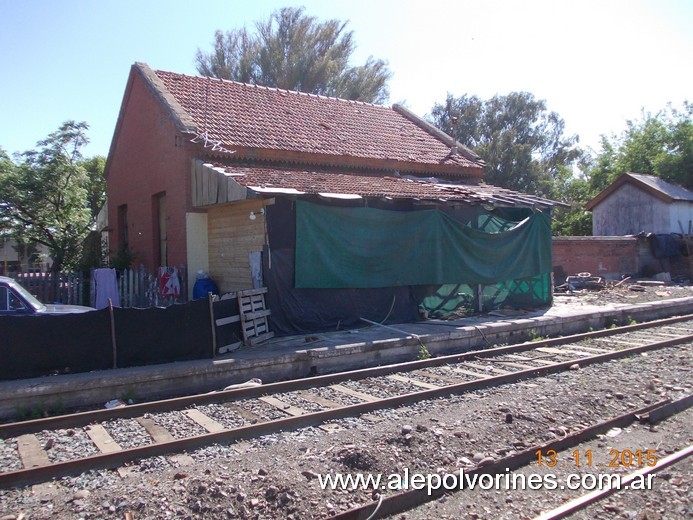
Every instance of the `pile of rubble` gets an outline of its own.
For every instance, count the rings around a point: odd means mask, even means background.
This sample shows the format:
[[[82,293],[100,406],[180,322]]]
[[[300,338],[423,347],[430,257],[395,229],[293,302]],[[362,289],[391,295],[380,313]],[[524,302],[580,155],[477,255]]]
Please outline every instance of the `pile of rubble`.
[[[588,272],[583,272],[575,275],[567,276],[565,282],[555,286],[554,291],[557,293],[571,293],[586,290],[600,290],[616,288],[623,286],[631,291],[640,292],[645,292],[647,287],[660,287],[671,286],[673,282],[669,273],[661,273],[650,279],[635,279],[630,276],[627,276],[620,280],[610,280],[598,276],[594,276]],[[690,280],[679,280],[678,285],[690,285]]]

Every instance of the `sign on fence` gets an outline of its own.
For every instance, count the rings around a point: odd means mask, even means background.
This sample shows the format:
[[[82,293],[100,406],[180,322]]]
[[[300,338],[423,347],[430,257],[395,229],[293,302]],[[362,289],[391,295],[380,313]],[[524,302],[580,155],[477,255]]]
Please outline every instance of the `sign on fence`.
[[[137,307],[141,308],[158,307],[166,307],[178,303],[183,303],[187,301],[187,278],[185,266],[160,268],[158,273],[153,273],[146,271],[143,265],[138,268],[119,271],[117,276],[121,307]],[[165,281],[162,286],[162,277],[158,274],[161,273],[165,274]],[[168,290],[172,287],[178,290]]]

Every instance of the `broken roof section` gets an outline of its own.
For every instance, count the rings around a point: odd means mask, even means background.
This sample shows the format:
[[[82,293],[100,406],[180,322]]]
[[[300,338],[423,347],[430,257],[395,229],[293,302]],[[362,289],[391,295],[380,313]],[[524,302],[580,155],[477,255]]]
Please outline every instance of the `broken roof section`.
[[[239,159],[263,160],[391,170],[422,172],[450,177],[481,179],[484,163],[479,156],[410,111],[398,105],[390,107],[222,80],[153,70],[143,63],[138,63],[133,67],[146,81],[173,117],[180,131],[195,135],[195,141],[206,144],[208,155],[221,157],[232,154]]]
[[[193,167],[193,206],[202,207],[262,196],[282,195],[297,196],[309,195],[346,200],[363,198],[410,199],[434,203],[456,202],[547,209],[561,203],[481,183],[485,164],[479,156],[440,130],[403,107],[396,105],[390,107],[222,80],[153,70],[143,63],[133,65],[133,72],[140,75],[170,115],[179,131],[190,136],[190,140],[199,147]]]
[[[393,199],[412,199],[430,203],[458,202],[496,206],[551,208],[555,205],[554,201],[484,184],[455,184],[438,179],[425,179],[397,176],[379,176],[340,171],[318,171],[306,169],[230,165],[217,162],[211,164],[197,159],[193,169],[193,205],[200,207],[269,195],[317,195],[325,198],[348,199],[370,198]]]

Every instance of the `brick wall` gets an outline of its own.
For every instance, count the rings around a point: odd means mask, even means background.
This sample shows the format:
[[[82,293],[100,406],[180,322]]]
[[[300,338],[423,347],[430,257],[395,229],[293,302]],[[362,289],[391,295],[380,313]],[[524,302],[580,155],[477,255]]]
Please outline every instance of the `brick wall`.
[[[107,167],[107,186],[109,205],[110,247],[114,252],[119,247],[122,234],[119,208],[127,205],[127,231],[129,247],[135,254],[135,265],[143,264],[148,269],[158,268],[158,226],[156,196],[166,193],[167,264],[172,265],[186,264],[186,211],[192,211],[191,200],[190,173],[192,153],[190,136],[181,135],[138,73],[131,72],[123,103],[121,118],[118,123]]]
[[[645,241],[636,237],[553,237],[553,268],[556,282],[560,283],[568,276],[584,272],[588,272],[595,276],[613,279],[620,279],[622,275],[640,274],[644,265],[649,262],[649,244]]]

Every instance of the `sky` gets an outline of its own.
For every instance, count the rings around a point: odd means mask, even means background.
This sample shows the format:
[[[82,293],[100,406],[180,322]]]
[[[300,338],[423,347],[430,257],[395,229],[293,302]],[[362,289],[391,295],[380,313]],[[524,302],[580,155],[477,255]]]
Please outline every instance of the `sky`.
[[[424,118],[436,103],[444,103],[447,96],[475,95],[483,99],[518,91],[530,92],[565,121],[565,135],[579,135],[581,146],[598,150],[601,135],[621,134],[628,120],[638,120],[643,110],[656,113],[670,103],[680,108],[685,100],[693,101],[693,0],[523,0],[304,0],[298,3],[287,0],[206,0],[202,2],[175,0],[0,0],[0,147],[10,154],[29,150],[67,120],[86,121],[90,126],[85,156],[108,154],[130,67],[134,62],[144,62],[154,69],[196,75],[194,59],[197,50],[211,51],[214,31],[250,27],[283,6],[305,6],[307,14],[317,18],[347,21],[357,45],[351,65],[362,65],[369,56],[387,61],[392,74],[389,104],[402,103]]]

